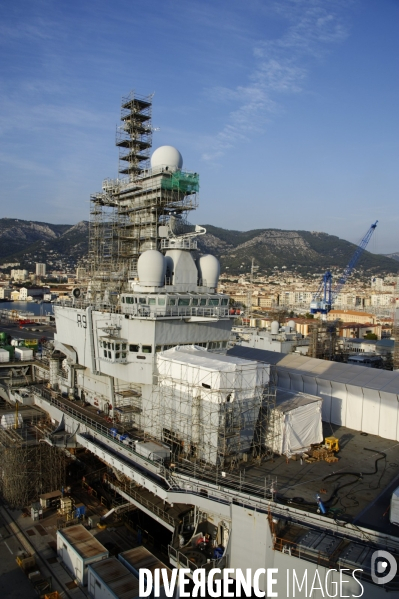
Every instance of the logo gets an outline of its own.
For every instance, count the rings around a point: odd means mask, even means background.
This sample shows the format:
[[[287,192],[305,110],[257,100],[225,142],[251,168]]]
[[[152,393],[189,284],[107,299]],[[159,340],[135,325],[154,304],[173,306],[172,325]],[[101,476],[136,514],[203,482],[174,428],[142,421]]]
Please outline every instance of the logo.
[[[382,550],[377,550],[372,554],[371,561],[371,576],[374,583],[378,585],[383,585],[388,583],[393,580],[397,572],[397,562],[393,555],[386,551]]]

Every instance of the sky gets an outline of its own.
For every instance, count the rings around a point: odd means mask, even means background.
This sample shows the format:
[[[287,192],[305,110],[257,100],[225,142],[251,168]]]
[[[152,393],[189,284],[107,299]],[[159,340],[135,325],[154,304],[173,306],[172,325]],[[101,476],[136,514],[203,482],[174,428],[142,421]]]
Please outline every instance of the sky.
[[[153,146],[174,145],[183,154],[184,168],[200,173],[200,208],[188,220],[241,231],[264,228],[323,231],[357,243],[376,219],[379,223],[368,250],[378,253],[399,252],[398,152],[399,60],[399,3],[395,0],[151,0],[71,0],[62,3],[57,0],[2,0],[0,16],[0,145],[1,217],[70,224],[89,219],[89,195],[101,189],[102,179],[117,177],[118,158],[114,135],[119,122],[121,98],[133,90],[142,95],[153,93]]]

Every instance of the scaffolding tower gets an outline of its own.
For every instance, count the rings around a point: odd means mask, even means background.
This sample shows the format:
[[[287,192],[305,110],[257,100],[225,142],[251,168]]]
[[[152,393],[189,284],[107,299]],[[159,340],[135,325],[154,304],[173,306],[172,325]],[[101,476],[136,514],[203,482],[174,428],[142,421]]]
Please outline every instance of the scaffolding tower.
[[[203,464],[234,470],[241,462],[270,455],[269,449],[265,448],[266,437],[273,434],[275,427],[270,420],[276,404],[276,378],[273,366],[253,362],[239,368],[232,377],[231,372],[215,371],[210,374],[193,365],[189,365],[190,375],[187,374],[187,365],[181,365],[181,372],[177,373],[176,364],[171,361],[165,361],[150,399],[146,404],[146,408],[143,418],[144,431],[153,438],[160,439],[170,446],[175,460],[189,461],[194,464]]]
[[[92,303],[99,301],[112,303],[112,295],[127,290],[128,282],[137,276],[137,260],[142,252],[151,249],[168,249],[168,239],[161,238],[159,227],[169,223],[172,217],[185,222],[186,214],[198,206],[197,197],[199,189],[199,174],[163,166],[150,168],[149,156],[152,145],[152,95],[143,97],[131,92],[127,97],[122,99],[121,124],[117,131],[116,144],[119,149],[119,172],[122,177],[103,181],[102,191],[91,195],[89,248],[90,283],[91,299]]]
[[[328,360],[332,360],[336,352],[337,333],[336,328],[336,322],[318,321],[312,325],[310,333],[310,341],[308,353],[309,357]]]

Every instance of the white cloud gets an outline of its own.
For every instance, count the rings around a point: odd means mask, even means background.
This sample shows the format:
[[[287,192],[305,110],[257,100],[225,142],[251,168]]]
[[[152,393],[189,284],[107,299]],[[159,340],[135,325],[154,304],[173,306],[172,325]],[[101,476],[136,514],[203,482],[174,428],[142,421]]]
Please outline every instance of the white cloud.
[[[254,64],[248,76],[249,84],[232,89],[219,87],[209,91],[210,100],[236,103],[235,109],[230,112],[226,125],[214,136],[203,140],[208,150],[201,156],[205,160],[213,160],[221,156],[238,142],[248,138],[251,133],[261,130],[274,114],[282,110],[284,94],[297,94],[303,91],[313,61],[321,59],[330,46],[343,41],[348,36],[347,29],[342,18],[342,5],[340,0],[280,0],[272,5],[276,16],[284,18],[288,23],[285,33],[277,39],[258,41],[253,48]]]

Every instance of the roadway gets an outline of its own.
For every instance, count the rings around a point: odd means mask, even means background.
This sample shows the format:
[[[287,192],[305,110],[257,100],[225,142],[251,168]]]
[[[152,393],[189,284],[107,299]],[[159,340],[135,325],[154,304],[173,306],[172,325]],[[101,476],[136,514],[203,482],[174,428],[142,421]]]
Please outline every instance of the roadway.
[[[4,332],[8,335],[10,335],[14,338],[29,339],[39,339],[45,336],[49,341],[54,339],[55,328],[47,325],[38,324],[20,328],[18,324],[13,324],[2,322],[0,322],[0,332]]]
[[[19,599],[22,597],[25,599],[37,599],[37,595],[25,574],[16,562],[16,557],[24,551],[24,549],[15,534],[11,530],[4,517],[2,511],[0,512],[0,596],[9,599]]]

